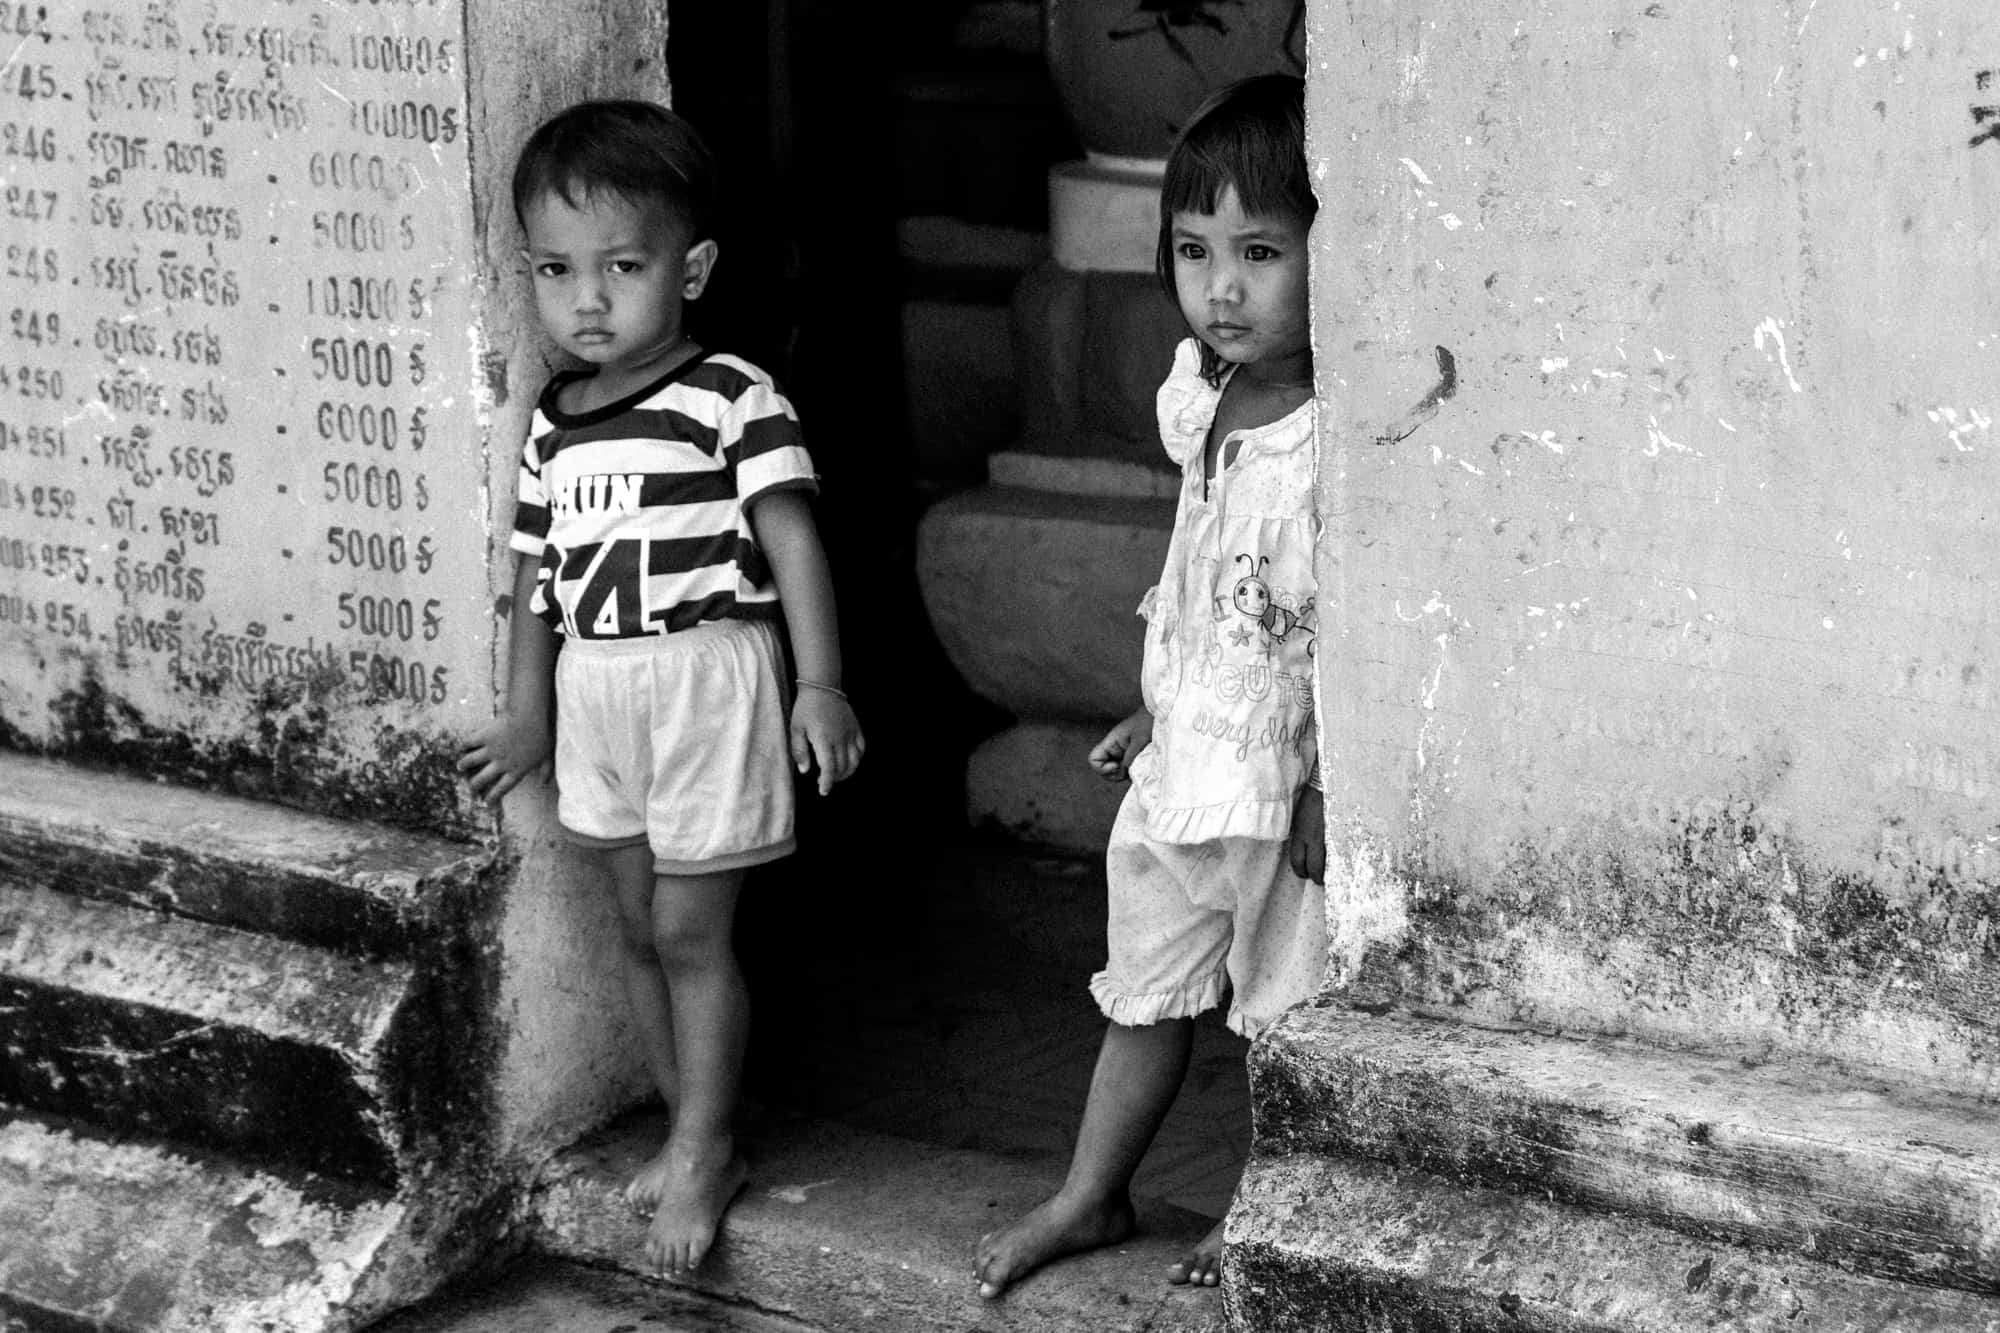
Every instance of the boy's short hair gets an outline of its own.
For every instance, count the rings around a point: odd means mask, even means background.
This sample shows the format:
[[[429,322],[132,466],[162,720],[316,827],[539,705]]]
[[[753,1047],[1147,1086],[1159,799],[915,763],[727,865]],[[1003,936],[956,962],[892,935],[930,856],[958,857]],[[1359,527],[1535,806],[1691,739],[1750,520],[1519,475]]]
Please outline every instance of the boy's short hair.
[[[1265,74],[1237,81],[1210,95],[1192,114],[1172,149],[1162,182],[1156,272],[1170,300],[1179,301],[1174,279],[1173,216],[1179,212],[1213,213],[1226,186],[1234,186],[1245,214],[1255,217],[1287,212],[1310,226],[1318,208],[1304,158],[1304,80],[1289,74]]]
[[[512,201],[519,221],[537,199],[552,193],[574,208],[605,191],[637,207],[656,202],[691,228],[690,242],[708,238],[716,206],[716,171],[714,157],[700,135],[683,118],[657,104],[636,100],[594,100],[573,105],[537,127],[522,148],[512,177]]]

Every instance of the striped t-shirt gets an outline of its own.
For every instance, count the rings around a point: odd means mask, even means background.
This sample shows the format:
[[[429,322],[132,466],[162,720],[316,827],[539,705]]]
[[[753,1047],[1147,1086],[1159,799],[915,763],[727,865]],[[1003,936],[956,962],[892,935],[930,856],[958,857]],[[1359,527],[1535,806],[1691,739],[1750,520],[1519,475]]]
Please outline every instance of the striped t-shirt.
[[[556,405],[561,388],[591,372],[559,372],[541,394],[522,459],[511,549],[541,561],[531,609],[562,634],[587,640],[666,635],[712,619],[778,617],[778,598],[767,561],[755,543],[747,512],[751,502],[778,489],[818,489],[791,405],[762,370],[731,355],[710,355],[693,359],[624,399],[583,414],[567,414]]]

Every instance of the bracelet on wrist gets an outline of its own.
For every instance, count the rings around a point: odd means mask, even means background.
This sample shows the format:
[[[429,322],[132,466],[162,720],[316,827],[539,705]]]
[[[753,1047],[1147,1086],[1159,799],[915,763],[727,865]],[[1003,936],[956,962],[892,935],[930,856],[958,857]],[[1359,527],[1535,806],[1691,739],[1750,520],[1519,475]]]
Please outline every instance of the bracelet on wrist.
[[[807,679],[801,678],[795,682],[798,687],[809,688],[830,694],[844,701],[848,700],[847,694],[841,689],[831,685]]]

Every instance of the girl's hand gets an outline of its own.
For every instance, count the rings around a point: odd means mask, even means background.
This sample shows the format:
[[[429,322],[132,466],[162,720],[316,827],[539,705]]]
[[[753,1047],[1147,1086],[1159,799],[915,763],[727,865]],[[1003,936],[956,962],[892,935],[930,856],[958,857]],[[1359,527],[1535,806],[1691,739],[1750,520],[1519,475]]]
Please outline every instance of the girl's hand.
[[[1301,787],[1296,801],[1288,841],[1288,860],[1294,873],[1315,883],[1323,883],[1325,860],[1325,826],[1323,793],[1309,786]]]
[[[1155,721],[1149,711],[1140,709],[1115,725],[1091,751],[1088,761],[1093,770],[1109,782],[1127,779],[1131,762],[1150,743]]]
[[[819,795],[827,795],[834,784],[850,776],[857,768],[866,746],[856,717],[846,698],[822,689],[803,687],[798,689],[791,713],[789,736],[791,755],[798,772],[803,775],[817,762]]]

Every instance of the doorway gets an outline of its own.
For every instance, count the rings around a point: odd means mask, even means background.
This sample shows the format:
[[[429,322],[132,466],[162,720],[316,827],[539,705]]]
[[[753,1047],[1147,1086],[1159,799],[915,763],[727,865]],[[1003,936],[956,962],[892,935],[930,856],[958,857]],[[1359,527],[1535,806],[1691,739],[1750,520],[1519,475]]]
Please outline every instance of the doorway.
[[[868,760],[851,784],[801,811],[799,856],[753,880],[739,929],[757,1012],[745,1093],[778,1113],[825,1117],[864,1130],[1048,1164],[1055,1180],[1066,1162],[1103,1028],[1086,983],[1102,961],[1103,875],[1100,857],[1022,845],[966,824],[964,766],[975,744],[1011,719],[964,686],[929,630],[915,580],[915,524],[928,503],[985,479],[984,453],[1006,445],[1021,420],[1012,385],[1010,300],[1016,283],[1046,252],[1048,167],[1080,155],[1042,64],[1037,0],[893,2],[865,12],[816,0],[769,0],[764,9],[680,0],[672,6],[669,62],[676,106],[708,135],[724,165],[724,254],[697,335],[765,363],[793,395],[824,481],[817,507],[834,567],[849,687],[869,738]],[[1211,1014],[1201,1025],[1188,1082],[1137,1183],[1139,1191],[1219,1217],[1249,1142],[1243,1044]]]

